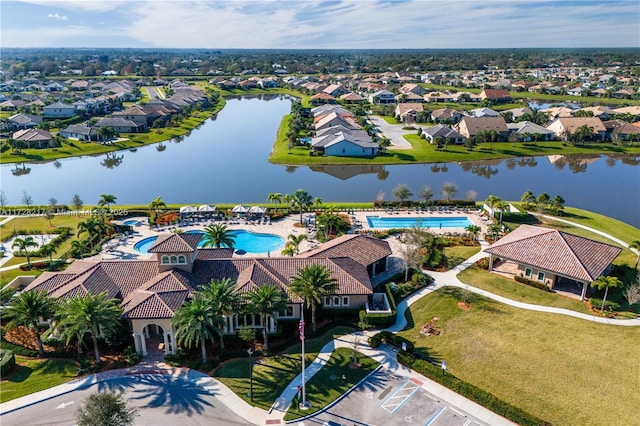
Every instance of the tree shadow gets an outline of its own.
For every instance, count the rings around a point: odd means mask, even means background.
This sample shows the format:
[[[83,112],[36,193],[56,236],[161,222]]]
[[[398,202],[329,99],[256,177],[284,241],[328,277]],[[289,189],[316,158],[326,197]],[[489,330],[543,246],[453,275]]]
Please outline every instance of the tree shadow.
[[[19,383],[23,382],[29,378],[33,372],[32,368],[24,366],[17,366],[16,370],[12,373],[8,379],[9,382]]]
[[[143,386],[143,388],[135,389],[128,393],[127,398],[135,400],[145,400],[145,406],[153,408],[166,407],[166,414],[176,414],[185,413],[189,415],[201,414],[207,407],[216,408],[207,398],[215,395],[210,391],[205,390],[202,386],[194,383],[192,381],[166,375],[140,375],[136,377],[138,384]]]

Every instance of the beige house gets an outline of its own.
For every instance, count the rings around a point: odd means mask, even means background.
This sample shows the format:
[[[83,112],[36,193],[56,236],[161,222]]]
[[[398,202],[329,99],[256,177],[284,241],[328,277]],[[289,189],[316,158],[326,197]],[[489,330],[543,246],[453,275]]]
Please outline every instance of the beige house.
[[[233,257],[233,249],[223,248],[218,249],[198,248],[201,234],[161,234],[148,252],[153,256],[144,260],[105,260],[99,261],[77,260],[66,271],[54,273],[45,272],[28,285],[25,290],[41,290],[54,299],[106,292],[108,297],[120,299],[123,311],[122,318],[131,321],[136,352],[146,355],[151,346],[163,348],[165,354],[176,353],[177,346],[174,328],[170,320],[183,303],[191,298],[199,286],[214,280],[228,278],[236,282],[236,291],[242,295],[265,284],[277,285],[289,298],[286,311],[267,317],[266,324],[262,324],[260,316],[239,310],[225,314],[223,332],[232,335],[241,327],[266,328],[269,333],[277,331],[277,321],[283,319],[294,320],[300,318],[301,299],[291,294],[288,284],[301,268],[314,264],[327,268],[339,285],[334,294],[322,302],[324,309],[363,309],[373,293],[371,278],[385,271],[391,250],[387,242],[363,235],[345,235],[297,257],[283,257],[251,258]]]
[[[517,268],[517,275],[546,285],[553,290],[559,283],[566,285],[576,284],[581,290],[581,300],[585,299],[587,290],[590,284],[600,276],[607,273],[611,264],[622,250],[621,248],[553,229],[526,225],[522,225],[515,230],[488,247],[483,251],[490,255],[489,271],[494,269],[494,257],[515,264]]]

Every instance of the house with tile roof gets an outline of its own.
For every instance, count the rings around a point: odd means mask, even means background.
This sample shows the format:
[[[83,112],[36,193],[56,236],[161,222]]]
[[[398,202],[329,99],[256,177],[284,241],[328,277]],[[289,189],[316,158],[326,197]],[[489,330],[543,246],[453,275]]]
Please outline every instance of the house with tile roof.
[[[36,148],[50,147],[52,142],[52,137],[49,131],[43,129],[31,128],[16,131],[12,134],[11,138],[15,140],[23,143],[29,148],[37,147]]]
[[[602,122],[598,117],[561,117],[556,119],[546,126],[548,130],[553,130],[557,137],[566,141],[567,136],[575,134],[577,130],[583,126],[586,126],[592,130],[592,139],[597,140],[604,141],[606,136],[607,131]]]
[[[464,144],[466,139],[463,135],[459,133],[447,126],[442,124],[438,124],[435,126],[423,128],[422,136],[432,144],[436,142],[436,138],[441,137],[447,140],[447,144]]]
[[[585,299],[589,285],[600,276],[608,272],[612,263],[622,250],[618,247],[553,229],[527,225],[521,225],[516,229],[488,247],[483,252],[490,254],[489,271],[493,270],[494,257],[517,264],[517,274],[522,277],[545,284],[552,289],[560,283],[565,284],[577,284],[581,289],[581,300]]]
[[[479,96],[483,100],[487,100],[498,103],[507,102],[511,101],[511,97],[507,89],[483,89]]]
[[[177,309],[194,295],[198,287],[211,281],[228,278],[235,282],[236,293],[244,294],[265,284],[274,284],[288,296],[287,309],[272,317],[268,316],[264,325],[259,316],[237,310],[224,315],[223,333],[234,334],[240,327],[265,328],[271,333],[276,331],[278,320],[299,320],[302,300],[290,292],[289,283],[303,267],[315,264],[327,268],[338,285],[334,294],[322,302],[323,309],[362,309],[373,294],[372,278],[386,271],[391,250],[387,242],[366,235],[349,235],[337,238],[297,257],[280,257],[253,258],[233,257],[234,250],[229,248],[198,248],[201,234],[161,234],[149,250],[151,257],[145,260],[77,260],[62,272],[45,272],[28,285],[25,290],[40,290],[54,298],[67,298],[79,295],[106,293],[108,297],[120,299],[123,312],[121,318],[131,321],[136,351],[146,356],[150,342],[162,343],[166,354],[176,353],[177,345],[171,320]]]
[[[476,117],[464,116],[461,121],[454,125],[454,129],[468,139],[474,137],[484,131],[495,131],[497,135],[497,141],[503,141],[507,140],[509,131],[507,127],[504,119],[502,116],[490,117]]]

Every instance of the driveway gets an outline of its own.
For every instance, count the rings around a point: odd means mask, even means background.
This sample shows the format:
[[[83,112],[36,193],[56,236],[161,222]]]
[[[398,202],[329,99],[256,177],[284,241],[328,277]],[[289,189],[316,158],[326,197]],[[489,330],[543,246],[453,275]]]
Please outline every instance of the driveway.
[[[402,137],[407,134],[412,134],[416,133],[416,130],[403,130],[404,124],[388,124],[385,120],[378,116],[369,116],[369,119],[381,132],[385,136],[391,141],[393,149],[412,149],[411,145]]]
[[[215,393],[185,378],[161,374],[135,374],[98,383],[36,403],[1,416],[0,423],[5,426],[27,425],[31,426],[46,425],[76,425],[75,412],[85,401],[88,396],[94,393],[108,391],[124,392],[129,405],[138,409],[138,415],[135,420],[135,425],[152,425],[156,426],[173,425],[244,425],[251,424],[236,414],[216,397]]]

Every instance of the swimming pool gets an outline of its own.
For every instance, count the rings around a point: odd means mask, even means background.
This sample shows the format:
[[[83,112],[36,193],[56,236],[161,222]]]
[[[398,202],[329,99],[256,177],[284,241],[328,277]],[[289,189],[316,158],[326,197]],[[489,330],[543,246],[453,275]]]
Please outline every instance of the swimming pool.
[[[123,224],[129,226],[136,226],[140,225],[140,221],[134,219],[124,220]]]
[[[235,238],[234,248],[238,251],[242,250],[248,253],[266,253],[279,250],[283,247],[285,242],[283,238],[273,234],[258,233],[242,230],[234,230],[230,232]],[[144,239],[135,244],[134,249],[139,252],[146,254],[157,238],[157,236],[152,236]],[[191,230],[186,232],[192,234],[198,234],[205,235],[202,231]],[[203,247],[204,241],[200,241],[199,247]]]
[[[370,228],[382,228],[386,229],[397,228],[409,228],[419,226],[423,228],[435,229],[454,228],[465,228],[473,223],[466,216],[444,217],[389,217],[367,216],[367,221]]]

